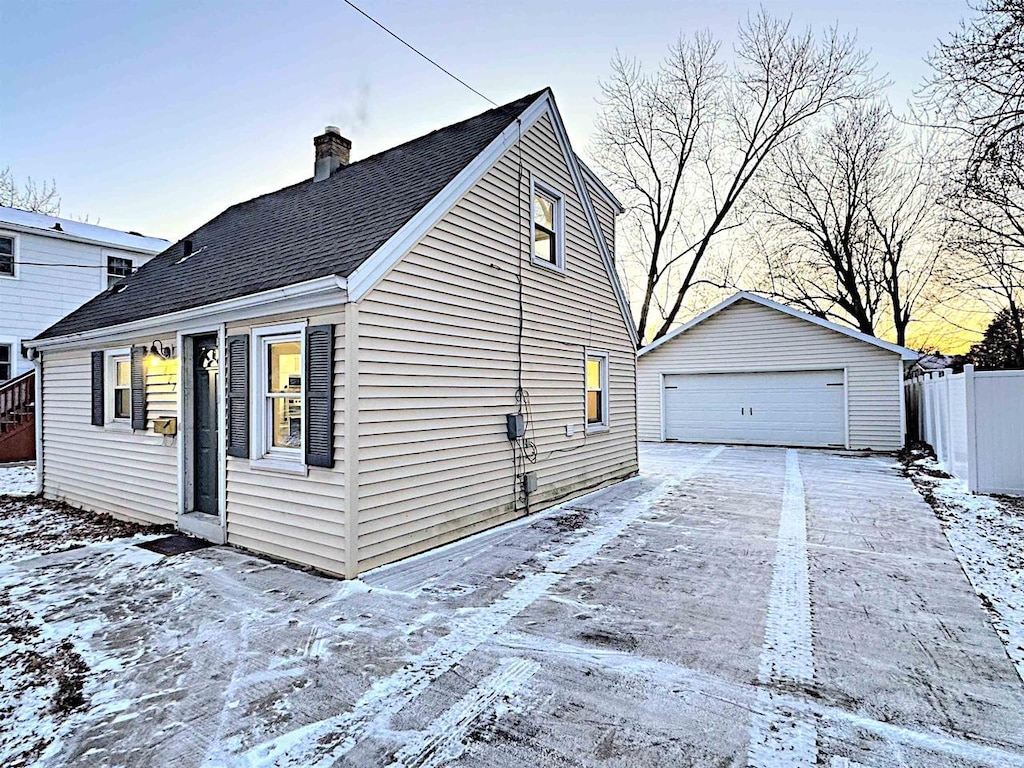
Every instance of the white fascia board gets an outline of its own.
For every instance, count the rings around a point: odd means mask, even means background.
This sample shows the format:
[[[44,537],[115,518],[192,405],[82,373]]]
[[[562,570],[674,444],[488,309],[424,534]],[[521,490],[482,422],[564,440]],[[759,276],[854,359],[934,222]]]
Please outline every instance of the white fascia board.
[[[900,355],[903,360],[913,361],[920,357],[919,353],[913,350],[803,312],[750,292],[740,291],[643,348],[638,353],[638,357],[652,351],[666,342],[671,340],[736,302],[740,300],[747,300],[765,307],[779,311],[794,317]]]
[[[42,350],[57,347],[71,348],[93,344],[98,340],[109,342],[155,330],[186,330],[192,326],[209,326],[214,324],[239,321],[267,315],[344,305],[348,300],[346,279],[331,275],[297,284],[144,319],[63,336],[25,342],[26,348]]]
[[[605,263],[626,327],[636,347],[638,340],[630,309],[607,248],[578,164],[550,91],[546,91],[479,154],[439,193],[348,277],[348,293],[350,301],[358,301],[370,291],[461,198],[475,184],[495,165],[505,152],[545,114],[550,117],[600,253]]]

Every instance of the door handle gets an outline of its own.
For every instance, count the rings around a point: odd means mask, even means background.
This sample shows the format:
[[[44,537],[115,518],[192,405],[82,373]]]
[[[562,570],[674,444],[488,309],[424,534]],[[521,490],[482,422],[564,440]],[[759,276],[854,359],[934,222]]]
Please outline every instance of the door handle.
[[[741,408],[741,415],[745,415],[745,408]]]

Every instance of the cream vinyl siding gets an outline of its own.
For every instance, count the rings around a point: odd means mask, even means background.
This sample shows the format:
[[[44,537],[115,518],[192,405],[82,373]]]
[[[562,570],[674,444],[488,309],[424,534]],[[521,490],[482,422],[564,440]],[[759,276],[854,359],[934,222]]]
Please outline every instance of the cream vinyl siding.
[[[902,389],[900,379],[902,360],[898,354],[744,299],[729,306],[690,329],[639,358],[637,376],[640,436],[642,440],[661,440],[661,374],[846,368],[850,448],[897,449],[904,443],[901,422]]]
[[[177,415],[177,362],[169,364],[171,375],[158,375],[147,366],[147,413],[150,423],[147,432],[134,432],[126,425],[96,427],[91,424],[91,352],[104,346],[87,349],[43,351],[43,406],[42,411],[43,493],[46,498],[63,500],[78,507],[142,523],[174,523],[177,511],[177,455],[176,438],[157,435],[151,431],[153,418]],[[110,344],[107,348],[124,348],[134,344],[149,344],[157,337],[170,344],[174,343],[173,334]]]
[[[505,414],[516,411],[517,307],[517,266],[520,247],[524,292],[523,387],[529,392],[532,421],[529,434],[538,444],[538,491],[531,497],[531,510],[636,473],[635,351],[549,119],[543,116],[523,137],[523,167],[566,197],[566,275],[532,264],[528,175],[519,186],[517,148],[513,147],[359,304],[359,468],[358,533],[359,571],[428,549],[524,514],[525,508],[513,509],[514,470],[511,445],[505,435]],[[584,364],[586,347],[610,353],[610,427],[606,432],[585,433]],[[574,436],[566,437],[566,425],[573,426]]]
[[[591,199],[598,219],[600,228],[605,240],[608,252],[614,257],[615,251],[615,231],[616,211],[612,206],[584,176],[586,188]]]
[[[344,382],[345,322],[344,311],[340,308],[329,313],[274,316],[240,324],[228,324],[226,336],[247,334],[255,327],[305,320],[308,326],[334,323],[334,407],[335,421],[334,439],[335,465],[332,469],[309,467],[307,476],[250,468],[250,459],[227,457],[226,488],[227,538],[228,543],[317,568],[338,575],[345,575],[345,532],[344,528],[345,460],[343,449],[345,428],[344,409]],[[254,418],[260,403],[250,402],[250,417]],[[256,367],[251,367],[250,376],[255,375]]]

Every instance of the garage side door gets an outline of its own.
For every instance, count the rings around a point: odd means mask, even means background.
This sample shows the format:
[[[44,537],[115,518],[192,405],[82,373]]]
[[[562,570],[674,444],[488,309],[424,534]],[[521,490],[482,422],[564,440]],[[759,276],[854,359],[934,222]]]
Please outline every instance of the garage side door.
[[[845,403],[843,370],[829,371],[767,372],[730,374],[685,374],[665,376],[664,409],[666,439],[694,442],[704,442],[821,447],[845,445]]]

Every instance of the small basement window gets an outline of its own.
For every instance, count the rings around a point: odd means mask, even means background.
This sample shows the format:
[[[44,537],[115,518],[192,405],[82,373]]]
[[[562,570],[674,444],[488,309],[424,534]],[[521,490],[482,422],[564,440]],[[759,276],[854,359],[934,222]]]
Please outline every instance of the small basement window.
[[[113,256],[107,256],[107,288],[111,288],[126,277],[132,274],[133,270],[133,260],[128,258]]]
[[[534,180],[532,186],[533,258],[535,262],[561,271],[565,269],[564,237],[564,198],[552,189]]]
[[[13,368],[13,346],[10,344],[0,344],[0,382],[8,380],[12,378]]]
[[[0,277],[16,277],[15,254],[15,242],[13,237],[7,236],[0,236]]]
[[[108,411],[108,421],[129,421],[131,417],[131,370],[130,355],[113,355],[108,358],[110,389],[111,394]]]
[[[608,392],[608,353],[588,351],[586,357],[586,408],[587,430],[592,431],[608,427],[609,423]]]

